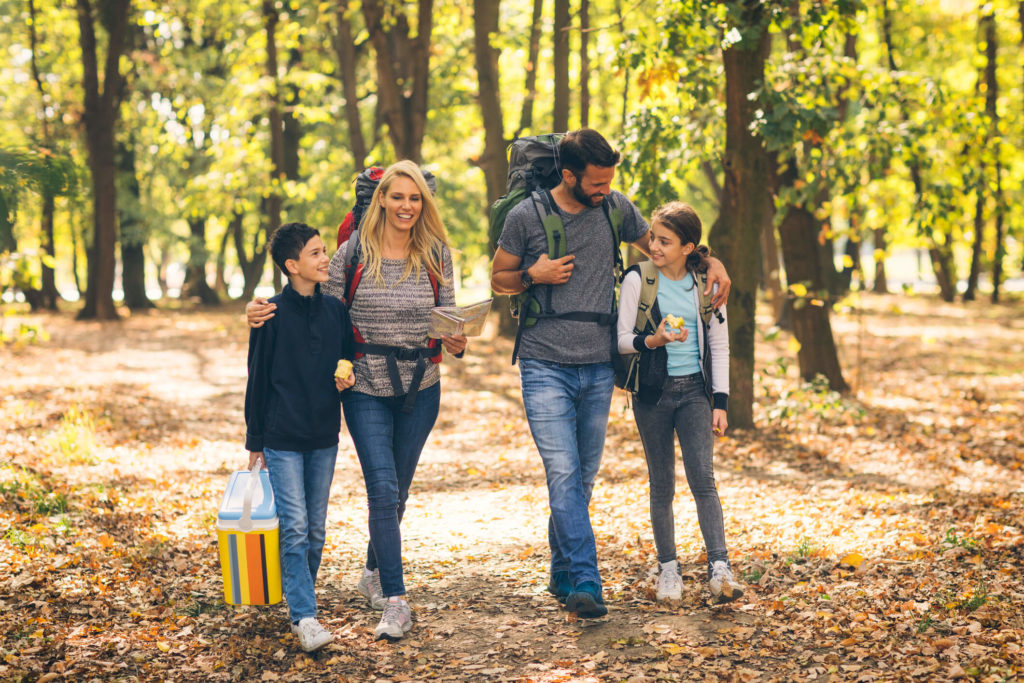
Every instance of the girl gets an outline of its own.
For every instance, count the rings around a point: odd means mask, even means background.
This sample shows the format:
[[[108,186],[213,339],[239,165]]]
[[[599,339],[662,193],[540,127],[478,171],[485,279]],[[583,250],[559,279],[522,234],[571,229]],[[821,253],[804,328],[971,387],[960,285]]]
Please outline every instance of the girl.
[[[660,569],[656,599],[681,599],[682,583],[675,549],[673,507],[675,472],[673,431],[679,438],[687,481],[694,496],[707,555],[710,590],[716,602],[728,602],[742,596],[743,588],[734,578],[728,560],[722,511],[713,474],[712,433],[720,435],[726,431],[729,370],[729,343],[724,308],[706,322],[701,318],[701,274],[707,271],[707,249],[698,246],[702,235],[702,223],[693,208],[683,202],[672,202],[657,209],[651,219],[650,260],[656,268],[657,295],[651,314],[653,325],[634,335],[642,283],[641,270],[633,266],[623,280],[617,329],[618,347],[622,354],[639,353],[640,388],[634,395],[633,407],[649,470],[651,518]],[[665,324],[670,314],[682,319],[679,329]]]

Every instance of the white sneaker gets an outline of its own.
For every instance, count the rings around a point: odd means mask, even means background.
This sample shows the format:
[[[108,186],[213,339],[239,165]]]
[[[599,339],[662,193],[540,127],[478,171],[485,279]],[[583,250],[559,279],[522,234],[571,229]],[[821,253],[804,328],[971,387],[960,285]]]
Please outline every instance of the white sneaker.
[[[743,595],[743,585],[736,581],[730,568],[726,561],[719,560],[714,562],[709,569],[709,584],[712,595],[716,602],[722,603],[734,601]]]
[[[660,601],[667,600],[680,600],[682,597],[682,579],[679,570],[678,561],[673,561],[668,563],[662,563],[657,586],[656,599]]]
[[[291,630],[297,637],[301,648],[308,653],[313,652],[325,646],[333,640],[333,635],[322,627],[316,619],[312,617],[308,617],[300,620],[298,623],[291,626]]]
[[[412,628],[412,621],[411,610],[408,604],[403,598],[395,597],[386,600],[382,617],[380,622],[374,631],[375,639],[399,640]]]
[[[369,570],[364,568],[362,576],[357,585],[357,591],[368,600],[372,608],[376,610],[384,610],[387,599],[383,595],[378,570]]]

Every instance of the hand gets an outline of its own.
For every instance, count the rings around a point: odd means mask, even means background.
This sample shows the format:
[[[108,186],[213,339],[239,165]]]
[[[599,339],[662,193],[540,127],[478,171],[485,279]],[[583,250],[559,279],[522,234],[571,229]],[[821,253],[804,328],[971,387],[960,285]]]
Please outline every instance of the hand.
[[[463,352],[467,348],[468,340],[466,336],[462,335],[442,335],[441,339],[445,349],[452,355],[456,355]]]
[[[674,341],[685,341],[688,336],[688,330],[684,326],[678,333],[669,331],[670,328],[666,328],[666,321],[664,318],[660,323],[655,333],[649,336],[645,342],[650,349],[662,346]]]
[[[265,322],[274,316],[273,310],[276,310],[276,304],[270,304],[266,298],[260,297],[256,297],[254,300],[246,304],[246,313],[247,323],[250,327],[255,328],[261,327]]]
[[[336,375],[334,377],[337,390],[340,392],[352,387],[355,382],[355,374],[354,369],[344,380]]]
[[[574,266],[572,262],[575,257],[571,254],[553,260],[549,258],[547,254],[541,254],[540,258],[528,269],[535,284],[564,284],[571,276]]]
[[[713,433],[718,436],[723,436],[728,427],[727,411],[720,409],[713,409]]]
[[[709,257],[709,267],[707,273],[707,287],[704,293],[706,295],[714,291],[714,285],[718,284],[718,289],[712,299],[712,305],[715,309],[726,305],[729,295],[731,287],[731,281],[722,262],[718,258]]]
[[[262,451],[256,452],[250,451],[248,467],[247,469],[252,470],[257,461],[261,461],[261,469],[267,469],[266,462]]]

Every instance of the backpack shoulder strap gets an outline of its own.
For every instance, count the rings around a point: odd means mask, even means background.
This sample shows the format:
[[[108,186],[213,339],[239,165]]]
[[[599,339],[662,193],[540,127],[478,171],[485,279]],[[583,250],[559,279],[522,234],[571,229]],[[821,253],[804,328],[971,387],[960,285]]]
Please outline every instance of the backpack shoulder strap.
[[[601,204],[612,231],[613,245],[613,257],[616,270],[616,274],[620,280],[623,274],[624,266],[620,247],[621,237],[621,228],[623,221],[623,214],[621,210],[615,203],[610,193]]]
[[[555,206],[554,200],[549,190],[532,193],[531,198],[547,240],[549,259],[556,259],[565,256],[566,250],[566,241],[564,225]]]
[[[347,242],[344,260],[346,277],[345,286],[345,301],[347,305],[351,306],[353,296],[361,278],[362,272],[362,268],[360,263],[361,257],[361,250],[359,247],[359,230],[355,229],[351,233]]]
[[[634,334],[643,334],[648,328],[657,329],[653,319],[653,308],[657,297],[658,287],[658,271],[653,262],[647,260],[638,264],[641,281],[641,287],[634,328]]]

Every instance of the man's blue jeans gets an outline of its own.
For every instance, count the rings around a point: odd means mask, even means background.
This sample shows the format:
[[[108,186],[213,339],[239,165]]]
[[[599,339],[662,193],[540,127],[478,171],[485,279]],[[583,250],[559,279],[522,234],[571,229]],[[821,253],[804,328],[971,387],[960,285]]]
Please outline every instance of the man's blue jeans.
[[[403,412],[405,397],[378,397],[350,390],[341,394],[347,427],[355,446],[362,470],[367,491],[370,541],[367,556],[366,569],[379,569],[382,592],[387,597],[405,595],[402,566],[400,522],[404,514],[409,491],[421,452],[438,415],[440,394],[440,382],[418,392],[412,413]]]
[[[293,624],[304,618],[317,616],[317,607],[314,586],[321,560],[325,538],[325,525],[330,489],[336,461],[337,445],[306,452],[265,449],[264,456],[274,494],[279,520],[279,543],[284,592],[288,605],[290,618]]]
[[[534,359],[519,359],[523,400],[531,432],[545,467],[551,512],[548,533],[551,552],[551,572],[568,571],[574,587],[585,581],[601,582],[597,565],[596,546],[588,508],[595,478],[601,461],[614,383],[614,373],[610,363],[589,364],[571,367]]]

